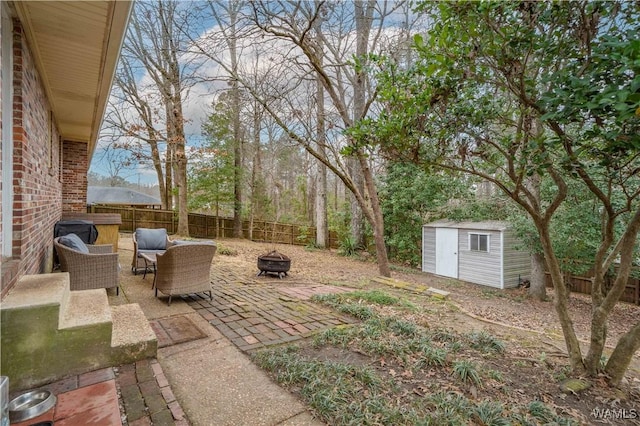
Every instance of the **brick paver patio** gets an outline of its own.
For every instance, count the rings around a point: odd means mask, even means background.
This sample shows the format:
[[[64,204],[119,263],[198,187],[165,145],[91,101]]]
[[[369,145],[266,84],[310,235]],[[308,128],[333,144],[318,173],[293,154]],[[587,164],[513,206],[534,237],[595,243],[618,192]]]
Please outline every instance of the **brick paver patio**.
[[[268,276],[257,277],[252,279],[239,276],[231,270],[218,266],[213,268],[213,301],[204,295],[191,295],[185,299],[197,312],[239,348],[244,351],[248,351],[267,346],[288,343],[307,337],[314,333],[327,328],[353,323],[354,320],[315,303],[310,302],[309,298],[316,294],[336,293],[352,291],[354,289],[298,281],[291,277],[280,279]]]

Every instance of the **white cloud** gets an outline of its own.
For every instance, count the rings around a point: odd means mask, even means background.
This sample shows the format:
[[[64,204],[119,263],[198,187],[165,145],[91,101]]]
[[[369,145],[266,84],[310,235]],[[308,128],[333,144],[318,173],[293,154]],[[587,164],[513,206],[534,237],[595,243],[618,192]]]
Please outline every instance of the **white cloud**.
[[[186,120],[185,131],[188,141],[201,140],[201,127],[211,109],[211,103],[217,93],[228,88],[228,84],[224,80],[227,75],[223,66],[230,64],[230,56],[224,40],[220,38],[219,27],[211,26],[196,41],[199,46],[216,57],[219,63],[202,56],[194,46],[180,58],[183,64],[192,64],[191,71],[196,71],[201,80],[187,88],[188,95],[183,101],[183,114]],[[281,93],[290,90],[300,90],[295,108],[305,112],[310,97],[306,87],[292,87],[298,80],[296,76],[310,71],[297,64],[306,62],[297,48],[291,46],[291,42],[270,38],[255,34],[238,40],[239,68],[245,75],[259,75],[269,79],[269,83],[264,85],[263,89]],[[355,31],[351,25],[351,31],[341,34],[329,32],[325,33],[339,57],[333,59],[335,67],[326,67],[337,78],[337,72],[348,73],[345,61],[350,59],[354,52]],[[150,104],[159,106],[162,115],[158,92],[148,72],[139,77],[138,86],[148,99]],[[398,27],[390,26],[382,31],[380,47],[398,36]],[[151,165],[140,165],[135,172],[141,176],[156,175]],[[120,112],[129,122],[136,122],[135,113],[128,108],[121,108]],[[396,26],[405,18],[402,14],[397,14]],[[344,93],[348,94],[350,85],[344,84]],[[162,128],[162,117],[157,123],[158,129]],[[97,150],[104,146],[105,142],[100,141]]]

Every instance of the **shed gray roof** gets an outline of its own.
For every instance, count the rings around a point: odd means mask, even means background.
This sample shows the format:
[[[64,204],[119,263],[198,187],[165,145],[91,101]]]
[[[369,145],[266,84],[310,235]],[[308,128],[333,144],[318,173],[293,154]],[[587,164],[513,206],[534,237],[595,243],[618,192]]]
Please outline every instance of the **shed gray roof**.
[[[160,205],[161,203],[160,199],[137,191],[126,188],[114,187],[105,187],[89,186],[87,190],[87,204],[113,204],[136,205]]]
[[[500,221],[482,221],[476,222],[468,221],[458,222],[446,220],[441,220],[433,222],[424,225],[424,227],[441,228],[471,229],[484,230],[493,230],[502,231],[506,230],[509,226],[508,222]]]

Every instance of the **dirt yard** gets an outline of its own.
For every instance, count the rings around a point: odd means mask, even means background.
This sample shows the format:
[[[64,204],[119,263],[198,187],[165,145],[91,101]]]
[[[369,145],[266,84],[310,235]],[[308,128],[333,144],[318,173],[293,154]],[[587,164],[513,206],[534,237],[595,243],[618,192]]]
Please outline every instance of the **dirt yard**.
[[[525,289],[498,290],[483,286],[440,277],[403,267],[392,268],[392,277],[400,280],[430,286],[451,292],[452,301],[466,312],[479,318],[552,335],[561,336],[562,332],[552,303],[553,289],[548,289],[549,302],[540,302],[529,298]],[[257,274],[256,258],[260,255],[276,250],[292,258],[289,280],[307,281],[361,288],[368,286],[371,278],[380,276],[374,258],[368,256],[364,259],[357,259],[341,256],[334,250],[310,250],[300,246],[258,243],[245,240],[226,239],[219,241],[220,250],[218,260],[236,268],[239,274],[250,276]],[[610,317],[608,346],[612,347],[622,334],[627,331],[630,325],[640,320],[640,307],[620,302]],[[588,341],[591,309],[589,299],[586,295],[571,294],[571,310],[575,327],[580,339]],[[224,256],[225,248],[238,253],[232,256]]]
[[[382,290],[399,295],[422,307],[418,312],[387,312],[430,328],[442,328],[461,333],[484,330],[505,342],[507,348],[501,359],[478,359],[488,369],[497,369],[503,376],[503,382],[495,385],[486,385],[481,389],[452,385],[449,372],[440,371],[422,379],[415,377],[396,377],[412,395],[424,393],[425,386],[441,383],[441,389],[456,389],[474,399],[490,398],[508,405],[514,401],[542,401],[564,415],[578,420],[579,424],[640,424],[640,380],[640,362],[636,357],[621,390],[607,388],[605,379],[592,380],[592,388],[577,394],[560,391],[559,384],[569,376],[561,330],[551,301],[541,302],[529,299],[525,289],[497,290],[477,285],[439,277],[406,268],[393,267],[392,277],[401,281],[429,286],[450,292],[449,301],[436,303],[422,296],[389,287]],[[320,283],[350,287],[361,290],[380,288],[370,281],[379,275],[373,258],[356,259],[339,256],[335,251],[311,250],[298,246],[263,244],[240,240],[223,239],[218,241],[219,251],[215,261],[222,263],[239,275],[263,280],[279,280],[275,277],[257,277],[257,256],[276,250],[292,258],[290,274],[282,283]],[[608,347],[613,347],[619,336],[640,319],[640,306],[620,303],[610,317]],[[571,295],[571,309],[576,330],[586,349],[589,336],[590,306],[586,295]],[[402,370],[402,362],[370,358],[362,361],[389,375]],[[633,417],[624,419],[593,418],[593,409],[615,409],[625,407]],[[347,354],[326,347],[324,350],[310,349],[307,354],[316,353],[328,358],[362,358],[361,352]],[[511,384],[510,391],[505,391],[505,381]],[[553,291],[549,290],[549,299],[553,299]]]

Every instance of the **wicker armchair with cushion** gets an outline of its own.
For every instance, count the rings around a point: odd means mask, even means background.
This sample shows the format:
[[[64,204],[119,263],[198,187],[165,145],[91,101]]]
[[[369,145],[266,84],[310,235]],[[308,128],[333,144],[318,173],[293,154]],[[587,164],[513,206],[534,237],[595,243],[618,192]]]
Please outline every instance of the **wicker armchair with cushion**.
[[[54,239],[54,246],[58,255],[62,272],[68,272],[70,276],[70,290],[80,290],[106,288],[116,288],[116,294],[119,294],[119,269],[118,254],[113,252],[112,245],[86,245],[76,234],[69,234]]]
[[[212,300],[211,285],[211,264],[217,248],[214,243],[190,243],[172,245],[162,254],[157,254],[156,274],[154,278],[155,296],[158,297],[158,291],[169,296],[168,304],[170,305],[172,296],[185,294],[205,292],[209,294],[210,301]]]
[[[168,236],[166,229],[162,228],[157,229],[141,228],[137,228],[133,234],[134,252],[132,262],[132,270],[134,274],[147,267],[147,264],[140,254],[147,253],[159,254],[164,252],[172,243]]]

